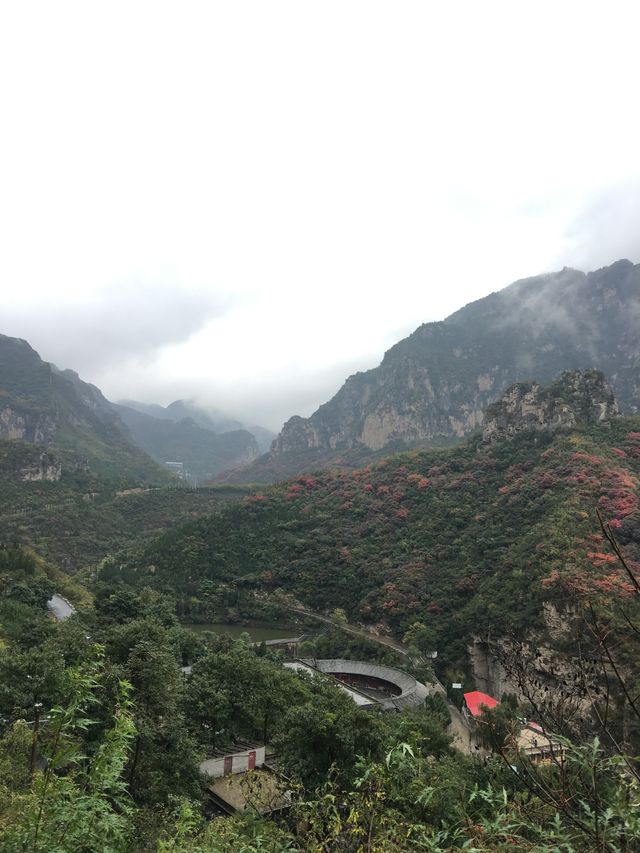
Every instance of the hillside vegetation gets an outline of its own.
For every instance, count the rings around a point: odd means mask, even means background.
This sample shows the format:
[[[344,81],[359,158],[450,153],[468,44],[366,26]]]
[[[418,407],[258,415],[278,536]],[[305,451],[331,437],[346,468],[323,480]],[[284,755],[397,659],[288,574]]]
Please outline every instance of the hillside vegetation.
[[[72,572],[96,563],[108,555],[153,538],[171,526],[212,512],[223,502],[240,497],[249,490],[242,487],[223,486],[194,489],[177,484],[162,487],[144,488],[126,478],[110,478],[94,474],[71,453],[47,451],[36,445],[16,440],[0,442],[0,544],[17,544],[33,548],[50,562]]]
[[[519,634],[531,628],[542,628],[542,601],[556,602],[560,607],[583,596],[594,596],[602,604],[630,593],[629,584],[615,559],[606,553],[595,510],[599,509],[632,560],[639,556],[640,534],[638,491],[640,472],[640,418],[621,418],[601,425],[555,432],[523,432],[510,441],[483,443],[480,437],[452,450],[408,452],[390,457],[374,466],[355,471],[320,472],[267,488],[210,516],[170,531],[140,551],[123,570],[123,577],[132,583],[164,585],[186,595],[198,595],[210,580],[227,582],[248,593],[285,589],[314,609],[344,608],[352,619],[389,625],[399,636],[416,620],[431,627],[443,658],[463,661],[466,641],[472,633]]]
[[[454,749],[446,732],[450,712],[440,695],[430,696],[422,707],[389,714],[362,711],[334,681],[298,674],[282,666],[280,657],[243,639],[189,632],[177,623],[172,599],[149,589],[123,589],[120,583],[99,583],[93,604],[88,600],[71,619],[58,623],[47,616],[46,601],[52,586],[46,565],[21,549],[0,549],[0,847],[1,851],[151,853],[307,853],[383,851],[387,853],[475,851],[479,853],[559,850],[580,853],[632,853],[640,837],[637,774],[623,765],[624,755],[607,755],[597,741],[567,744],[563,766],[536,767],[513,746],[518,725],[513,704],[504,703],[500,717],[487,719],[492,735],[506,737],[499,756],[465,755]],[[220,748],[226,754],[234,738],[273,744],[291,808],[267,816],[251,809],[229,816],[212,816],[206,781],[199,779],[198,762]],[[250,777],[233,777],[250,803],[256,799]],[[189,678],[180,671],[185,658],[193,663]]]
[[[84,382],[72,371],[61,371],[41,359],[25,340],[0,335],[0,439],[25,441],[49,450],[64,452],[99,475],[156,484],[169,481],[169,475],[133,443],[126,428],[108,402],[96,387]]]

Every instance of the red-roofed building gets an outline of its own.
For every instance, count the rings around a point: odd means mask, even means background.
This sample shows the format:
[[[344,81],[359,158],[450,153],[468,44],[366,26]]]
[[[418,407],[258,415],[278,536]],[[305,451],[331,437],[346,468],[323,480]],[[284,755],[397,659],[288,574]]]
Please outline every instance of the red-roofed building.
[[[473,691],[464,694],[464,699],[463,712],[467,719],[476,719],[480,717],[485,709],[490,709],[500,704],[498,700],[480,691]]]

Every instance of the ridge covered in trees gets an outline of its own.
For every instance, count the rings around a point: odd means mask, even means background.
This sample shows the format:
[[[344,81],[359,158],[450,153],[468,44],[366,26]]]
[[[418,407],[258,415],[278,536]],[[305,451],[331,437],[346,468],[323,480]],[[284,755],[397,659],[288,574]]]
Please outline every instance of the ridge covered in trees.
[[[415,451],[391,456],[376,465],[355,471],[318,472],[261,490],[194,522],[173,529],[126,559],[116,573],[128,583],[170,589],[182,597],[205,597],[211,583],[228,585],[240,600],[284,590],[315,610],[325,611],[342,606],[352,620],[385,625],[400,637],[416,620],[427,624],[442,660],[460,663],[466,658],[466,643],[472,634],[508,635],[543,629],[543,601],[560,606],[577,595],[590,597],[604,606],[631,594],[628,579],[612,555],[605,553],[596,509],[615,532],[635,568],[640,557],[640,517],[638,497],[640,470],[640,418],[623,418],[599,425],[554,433],[521,433],[512,440],[489,445],[475,439],[448,451]]]

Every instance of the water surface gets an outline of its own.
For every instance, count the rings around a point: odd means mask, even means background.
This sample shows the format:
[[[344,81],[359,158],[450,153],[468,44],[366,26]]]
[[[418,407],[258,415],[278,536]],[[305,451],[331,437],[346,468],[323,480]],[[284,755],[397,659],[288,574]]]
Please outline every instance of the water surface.
[[[208,623],[183,623],[184,627],[199,633],[209,631],[218,634],[226,634],[237,639],[242,633],[247,633],[254,642],[298,637],[303,633],[301,628],[290,627],[244,625],[236,623],[212,622]]]

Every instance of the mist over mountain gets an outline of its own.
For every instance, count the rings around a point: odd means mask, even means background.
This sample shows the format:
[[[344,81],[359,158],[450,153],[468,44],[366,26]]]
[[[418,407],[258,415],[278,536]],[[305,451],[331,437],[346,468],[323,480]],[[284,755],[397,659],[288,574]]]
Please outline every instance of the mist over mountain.
[[[427,323],[387,351],[379,367],[351,376],[336,395],[308,418],[293,417],[288,420],[269,453],[240,474],[247,481],[268,482],[314,468],[362,464],[376,454],[417,445],[434,446],[451,443],[482,427],[484,409],[514,382],[528,380],[549,382],[563,370],[601,369],[610,382],[625,413],[636,414],[640,409],[640,343],[637,332],[640,315],[640,266],[624,259],[589,274],[568,267],[558,272],[525,279],[468,305],[441,322]]]
[[[57,466],[55,451],[70,454],[93,471],[110,476],[148,480],[167,480],[167,472],[158,467],[169,461],[181,462],[188,473],[200,480],[253,461],[262,449],[250,431],[241,428],[238,422],[218,413],[204,411],[189,401],[177,400],[168,407],[139,405],[135,408],[111,403],[96,386],[83,381],[74,370],[59,368],[44,361],[26,341],[0,335],[0,439],[16,440],[38,445],[53,452],[52,471]],[[260,435],[264,447],[266,430]]]
[[[257,425],[249,426],[213,408],[201,406],[191,400],[177,400],[166,406],[123,400],[114,406],[131,431],[137,443],[159,461],[177,460],[184,463],[190,473],[199,478],[208,478],[218,473],[250,462],[269,449],[275,436],[271,431]]]
[[[114,404],[115,409],[130,431],[137,444],[159,463],[180,462],[188,474],[199,480],[212,478],[217,473],[249,463],[259,456],[260,449],[253,435],[246,430],[236,429],[218,433],[199,425],[192,416],[184,416],[178,420],[153,416],[122,405]]]
[[[165,407],[158,404],[147,404],[132,400],[119,400],[118,404],[154,417],[176,422],[189,417],[200,427],[214,432],[225,432],[244,428],[243,424],[238,420],[230,417],[214,409],[201,407],[189,400],[176,400]]]
[[[2,124],[0,173],[0,853],[551,853],[640,853],[640,121],[636,116],[640,3],[419,3],[45,2],[0,4]]]

